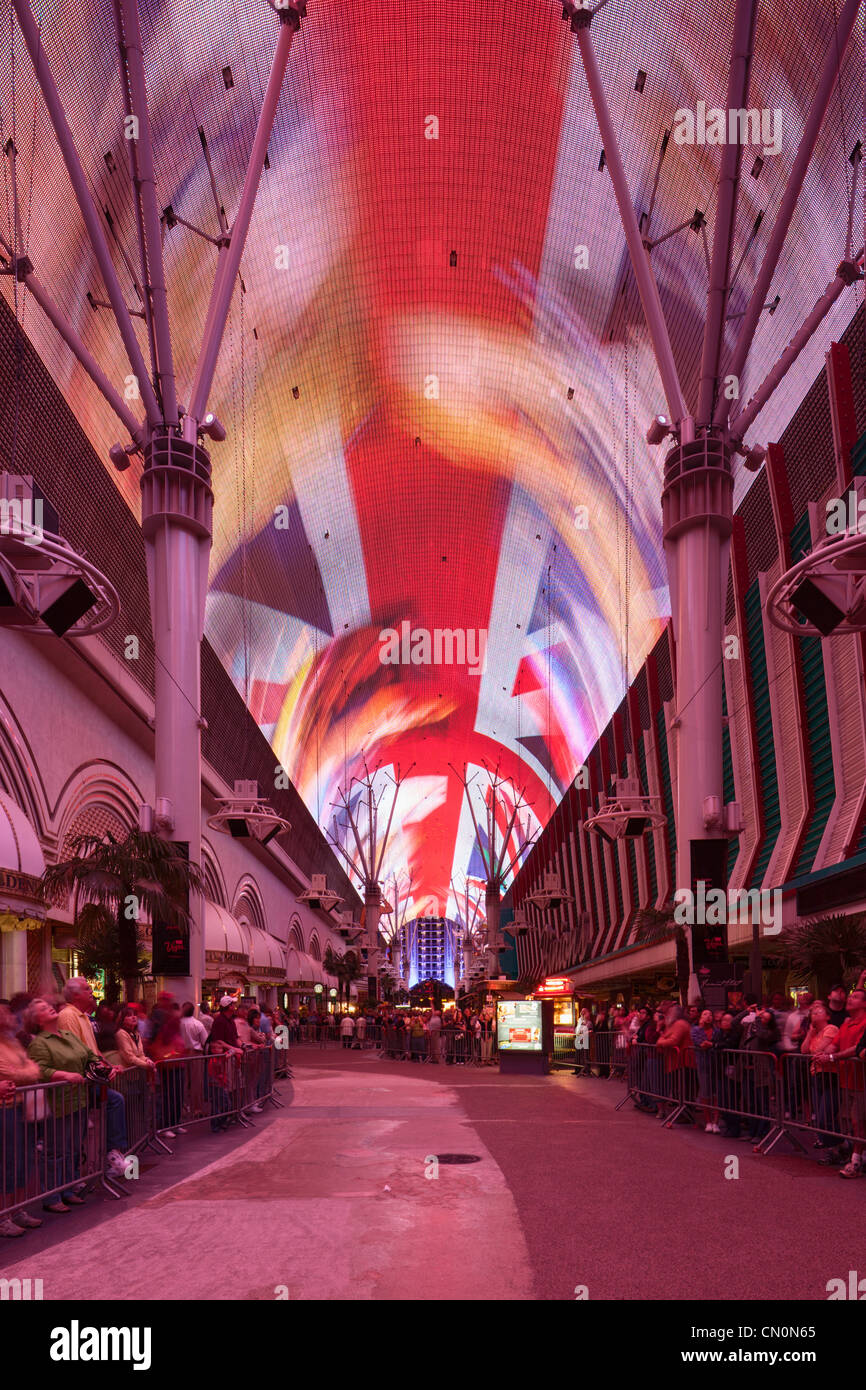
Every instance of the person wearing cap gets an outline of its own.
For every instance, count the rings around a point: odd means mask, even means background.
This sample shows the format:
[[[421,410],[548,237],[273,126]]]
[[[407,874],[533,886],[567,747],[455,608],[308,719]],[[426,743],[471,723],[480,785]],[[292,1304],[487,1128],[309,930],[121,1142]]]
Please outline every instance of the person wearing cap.
[[[229,1058],[242,1056],[242,1050],[234,1018],[236,1007],[233,997],[225,993],[219,1000],[219,1012],[214,1020],[209,1039],[210,1061],[208,1065],[208,1072],[211,1083],[212,1114],[211,1129],[215,1132],[227,1128],[230,1107],[229,1086],[230,1068],[234,1065]]]

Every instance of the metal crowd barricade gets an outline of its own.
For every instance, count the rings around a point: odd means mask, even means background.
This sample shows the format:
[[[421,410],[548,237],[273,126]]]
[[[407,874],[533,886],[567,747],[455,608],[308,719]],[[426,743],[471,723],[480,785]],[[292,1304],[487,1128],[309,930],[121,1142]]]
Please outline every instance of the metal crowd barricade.
[[[254,1107],[262,1108],[265,1102],[270,1101],[274,1106],[282,1107],[282,1102],[274,1095],[275,1063],[275,1048],[271,1046],[249,1046],[245,1050],[237,1065],[238,1111],[240,1117]]]
[[[590,1066],[596,1068],[596,1075],[606,1079],[625,1076],[627,1061],[627,1045],[619,1040],[624,1036],[606,1031],[591,1032],[589,1042],[589,1056]]]
[[[473,1062],[472,1046],[474,1039],[470,1034],[449,1028],[442,1030],[442,1055],[446,1065],[459,1065],[464,1066]]]
[[[112,1087],[123,1096],[125,1105],[127,1137],[127,1153],[134,1153],[148,1145],[153,1146],[156,1128],[155,1105],[156,1078],[154,1068],[133,1066],[123,1070],[112,1081]]]
[[[627,1094],[618,1108],[630,1098],[641,1108],[658,1112],[667,1128],[682,1117],[693,1120],[703,1119],[711,1126],[724,1124],[726,1135],[738,1139],[744,1126],[759,1152],[769,1153],[784,1134],[799,1148],[805,1149],[792,1131],[798,1127],[814,1130],[818,1115],[817,1094],[804,1083],[803,1068],[810,1058],[745,1049],[688,1047],[672,1049],[634,1042],[630,1047],[626,1074]],[[832,1082],[825,1087],[830,1095]]]
[[[0,1218],[7,1218],[35,1201],[46,1202],[59,1200],[64,1193],[97,1181],[115,1198],[123,1192],[105,1177],[106,1149],[106,1106],[92,1106],[90,1088],[87,1083],[77,1084],[51,1082],[17,1087],[12,1098],[0,1104],[0,1175],[3,1179],[0,1194]]]
[[[221,1126],[232,1121],[248,1126],[248,1109],[260,1103],[282,1104],[274,1089],[277,1062],[275,1046],[247,1050],[241,1059],[229,1054],[198,1055],[165,1060],[153,1068],[129,1068],[118,1072],[109,1085],[81,1081],[81,1085],[55,1082],[16,1087],[12,1097],[0,1103],[0,1218],[6,1218],[32,1203],[59,1199],[63,1192],[99,1181],[110,1195],[119,1198],[128,1189],[106,1177],[108,1090],[119,1091],[124,1103],[127,1154],[134,1154],[149,1146],[171,1153],[159,1131],[205,1123]]]
[[[554,1033],[554,1042],[553,1061],[554,1065],[560,1065],[572,1067],[577,1066],[579,1055],[575,1047],[574,1033]]]
[[[824,1059],[801,1053],[783,1053],[779,1060],[778,1098],[776,1126],[768,1136],[764,1152],[769,1152],[783,1136],[804,1150],[798,1132],[813,1132],[820,1147],[831,1150],[856,1140],[866,1147],[866,1058]]]
[[[289,1048],[296,1044],[298,1030],[289,1024],[287,1033],[276,1033],[273,1044],[274,1055],[274,1079],[288,1079],[291,1074],[289,1066],[288,1055]]]
[[[352,1046],[356,1050],[371,1050],[381,1047],[382,1030],[377,1025],[368,1023],[365,1019],[363,1028],[359,1031],[359,1021],[356,1021],[355,1031]]]

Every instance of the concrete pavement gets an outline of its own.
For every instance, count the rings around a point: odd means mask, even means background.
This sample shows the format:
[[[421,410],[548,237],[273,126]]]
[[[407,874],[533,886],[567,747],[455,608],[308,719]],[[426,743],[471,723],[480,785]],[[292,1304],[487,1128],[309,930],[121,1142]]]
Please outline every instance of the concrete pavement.
[[[864,1265],[862,1227],[866,1180],[843,1182],[836,1172],[790,1155],[755,1156],[750,1146],[680,1127],[671,1132],[628,1107],[616,1113],[621,1084],[561,1073],[545,1078],[500,1076],[495,1069],[456,1068],[387,1061],[376,1054],[312,1049],[293,1052],[294,1102],[221,1150],[211,1162],[205,1135],[185,1140],[182,1177],[170,1181],[176,1157],[158,1162],[152,1173],[166,1182],[122,1205],[95,1204],[76,1214],[74,1232],[57,1225],[0,1248],[6,1277],[42,1277],[45,1299],[436,1300],[573,1300],[584,1289],[589,1300],[656,1300],[827,1299],[826,1283]],[[480,1162],[434,1168],[428,1157],[449,1152],[477,1155]]]

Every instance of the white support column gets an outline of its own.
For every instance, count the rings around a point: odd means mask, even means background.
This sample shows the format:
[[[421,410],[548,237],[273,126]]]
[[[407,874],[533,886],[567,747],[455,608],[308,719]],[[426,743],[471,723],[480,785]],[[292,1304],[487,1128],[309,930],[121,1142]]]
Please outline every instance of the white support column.
[[[499,958],[499,952],[501,948],[500,927],[501,906],[500,891],[498,884],[492,884],[488,883],[485,894],[485,912],[487,931],[487,946],[488,974],[490,979],[497,979],[500,973]]]
[[[155,795],[171,801],[173,825],[169,838],[188,844],[190,863],[201,866],[201,698],[200,665],[211,536],[213,496],[209,487],[210,465],[206,451],[192,439],[179,440],[168,434],[154,437],[146,451],[146,463],[142,478],[142,526],[145,538],[155,655]],[[172,989],[199,1003],[205,962],[203,900],[199,894],[190,895],[190,975],[169,980]]]
[[[21,930],[0,933],[0,973],[3,991],[7,997],[27,991],[27,932]]]
[[[367,884],[365,888],[365,918],[368,958],[368,999],[378,1001],[379,993],[378,973],[379,969],[379,955],[378,936],[382,899],[381,890],[378,884]]]
[[[675,890],[693,887],[693,847],[698,842],[725,838],[721,826],[707,826],[704,817],[704,798],[715,795],[723,806],[722,729],[722,651],[724,610],[732,525],[733,483],[729,452],[720,441],[704,438],[678,445],[666,458],[663,500],[664,545],[671,582],[672,617],[676,649],[676,701],[677,777],[676,808],[677,849]],[[690,998],[695,994],[697,982],[692,967]]]

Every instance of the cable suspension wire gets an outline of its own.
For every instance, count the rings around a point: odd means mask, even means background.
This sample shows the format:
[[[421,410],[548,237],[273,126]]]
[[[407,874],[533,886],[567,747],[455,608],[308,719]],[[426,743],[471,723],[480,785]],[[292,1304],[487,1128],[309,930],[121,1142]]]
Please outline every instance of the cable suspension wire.
[[[631,450],[633,446],[631,435],[631,404],[629,366],[629,345],[630,326],[627,277],[624,286],[623,302],[624,332],[624,473],[625,495],[624,533],[624,590],[623,603],[624,611],[623,672],[623,700],[627,697],[629,678],[630,603],[631,513]]]

